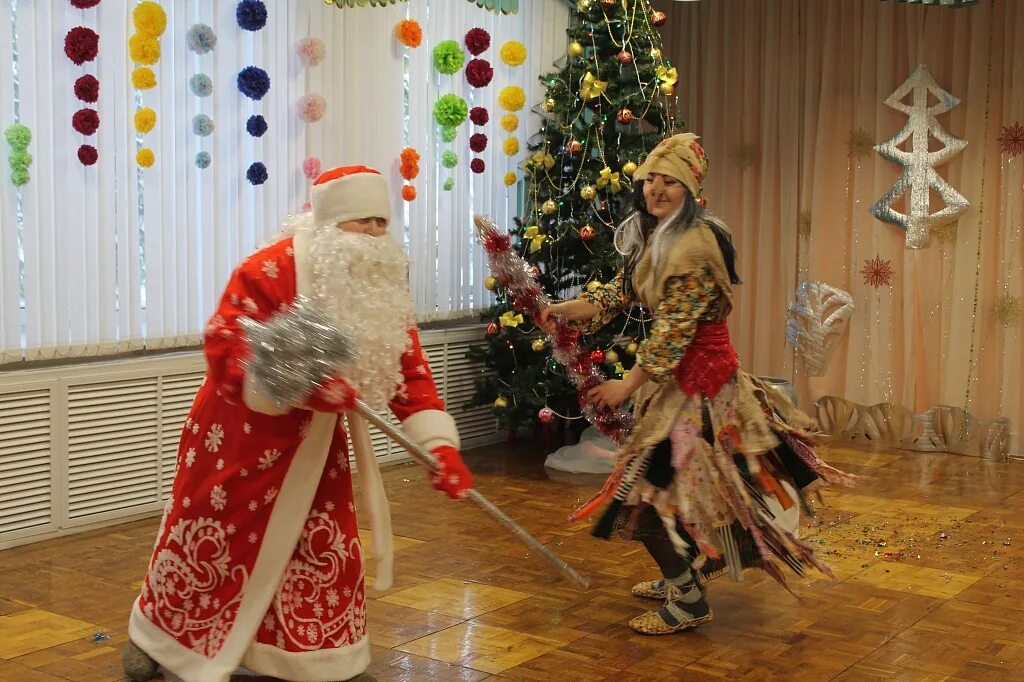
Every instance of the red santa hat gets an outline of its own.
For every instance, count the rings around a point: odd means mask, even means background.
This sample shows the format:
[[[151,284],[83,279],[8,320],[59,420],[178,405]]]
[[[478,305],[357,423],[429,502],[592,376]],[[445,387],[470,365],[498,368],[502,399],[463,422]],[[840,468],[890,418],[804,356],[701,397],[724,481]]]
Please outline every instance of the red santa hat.
[[[311,204],[315,226],[334,225],[340,222],[376,217],[390,220],[390,199],[387,183],[379,171],[366,166],[356,165],[335,168],[322,173],[316,179],[311,191]]]

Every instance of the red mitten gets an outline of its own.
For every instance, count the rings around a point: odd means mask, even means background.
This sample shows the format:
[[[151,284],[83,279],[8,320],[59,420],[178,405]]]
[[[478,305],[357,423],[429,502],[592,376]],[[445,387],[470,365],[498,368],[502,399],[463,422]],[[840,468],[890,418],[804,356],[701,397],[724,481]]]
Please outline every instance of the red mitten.
[[[314,391],[302,407],[321,412],[334,413],[352,409],[358,396],[355,390],[343,379],[335,378]]]
[[[434,489],[444,492],[452,499],[459,499],[465,497],[472,488],[473,482],[472,474],[466,467],[457,449],[450,446],[441,446],[431,450],[439,466],[437,473],[431,474],[431,483]]]

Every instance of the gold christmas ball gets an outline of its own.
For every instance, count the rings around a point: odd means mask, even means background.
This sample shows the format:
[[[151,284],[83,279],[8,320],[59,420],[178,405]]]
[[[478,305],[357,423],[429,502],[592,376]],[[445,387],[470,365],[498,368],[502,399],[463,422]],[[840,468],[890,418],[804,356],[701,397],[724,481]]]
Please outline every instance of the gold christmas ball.
[[[540,353],[544,351],[546,347],[546,340],[539,338],[532,341],[531,347],[534,352]]]
[[[593,0],[577,0],[576,6],[578,11],[587,12],[591,10],[593,5]]]
[[[596,196],[596,188],[590,185],[586,185],[581,188],[580,192],[580,196],[585,200],[593,200]]]
[[[484,284],[485,288],[490,291],[494,291],[498,285],[496,278],[492,276],[485,277]]]
[[[665,13],[660,11],[654,11],[651,16],[651,22],[655,27],[659,27],[663,25],[666,21],[667,17]]]
[[[627,50],[621,50],[617,55],[617,59],[620,65],[630,65],[633,61],[633,55]]]
[[[614,350],[610,350],[605,353],[604,362],[609,365],[615,365],[619,360],[619,356]]]
[[[498,409],[504,409],[508,407],[508,400],[502,396],[497,397],[494,402],[494,407]]]
[[[672,96],[674,93],[674,85],[670,83],[662,83],[659,87],[661,93],[666,96]]]
[[[543,109],[548,112],[552,112],[555,108],[556,104],[554,98],[546,98],[543,103]]]
[[[635,342],[631,342],[625,346],[625,351],[629,356],[633,356],[637,353],[638,349],[638,344]]]
[[[660,60],[662,55],[660,48],[652,48],[650,52],[650,56],[655,60]]]
[[[635,173],[638,167],[636,163],[630,161],[622,166],[622,172],[626,175],[630,177]]]
[[[550,199],[543,202],[541,210],[546,215],[551,215],[557,212],[558,208],[556,202]]]
[[[581,57],[584,53],[584,46],[577,41],[573,41],[568,45],[567,50],[568,55],[573,58],[577,58]]]
[[[596,280],[592,280],[586,285],[586,289],[591,292],[595,291],[600,288],[603,284]]]

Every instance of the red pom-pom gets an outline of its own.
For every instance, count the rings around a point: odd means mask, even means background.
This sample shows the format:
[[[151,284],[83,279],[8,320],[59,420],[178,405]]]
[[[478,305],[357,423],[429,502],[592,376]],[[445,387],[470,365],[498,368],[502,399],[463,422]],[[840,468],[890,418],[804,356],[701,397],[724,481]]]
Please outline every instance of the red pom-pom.
[[[90,145],[83,145],[77,150],[78,158],[83,165],[90,166],[96,163],[98,159],[98,153],[96,148]]]
[[[476,133],[471,136],[469,142],[470,149],[474,152],[479,153],[486,149],[488,139],[486,135],[481,133]]]
[[[74,85],[74,93],[80,100],[89,103],[94,103],[98,101],[100,83],[93,75],[87,74],[77,79]]]
[[[467,49],[472,55],[479,55],[490,46],[491,38],[488,32],[481,28],[472,28],[465,35],[464,41]]]
[[[490,83],[493,77],[493,70],[489,62],[483,59],[472,59],[467,64],[465,68],[465,73],[467,81],[472,87],[479,88],[484,87]]]
[[[88,9],[97,6],[101,0],[70,0],[73,7],[77,9]]]
[[[88,108],[82,108],[73,115],[72,121],[72,125],[75,131],[87,136],[94,134],[99,126],[99,118],[98,114],[95,110]]]
[[[485,168],[485,164],[483,160],[478,158],[476,158],[471,161],[470,168],[473,173],[480,174],[484,172]]]
[[[477,106],[471,109],[469,115],[470,119],[474,125],[481,126],[485,125],[489,120],[489,114],[486,108]]]
[[[86,27],[80,26],[71,29],[66,35],[64,51],[68,58],[78,66],[93,60],[98,56],[98,47],[99,37],[97,33]]]

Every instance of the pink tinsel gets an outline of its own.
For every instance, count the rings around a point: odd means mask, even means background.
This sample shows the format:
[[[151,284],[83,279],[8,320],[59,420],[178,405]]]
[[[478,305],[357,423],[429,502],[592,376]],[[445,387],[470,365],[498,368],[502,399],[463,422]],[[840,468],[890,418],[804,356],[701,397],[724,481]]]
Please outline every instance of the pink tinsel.
[[[298,114],[300,119],[307,123],[311,123],[319,121],[324,115],[326,108],[326,100],[320,95],[316,93],[311,93],[301,96],[298,105]]]
[[[308,37],[299,41],[297,47],[298,55],[303,64],[308,67],[315,66],[322,62],[326,56],[326,50],[324,42],[320,38]]]
[[[321,172],[321,162],[316,156],[308,156],[303,162],[302,166],[304,175],[309,179],[312,180],[319,176]]]

